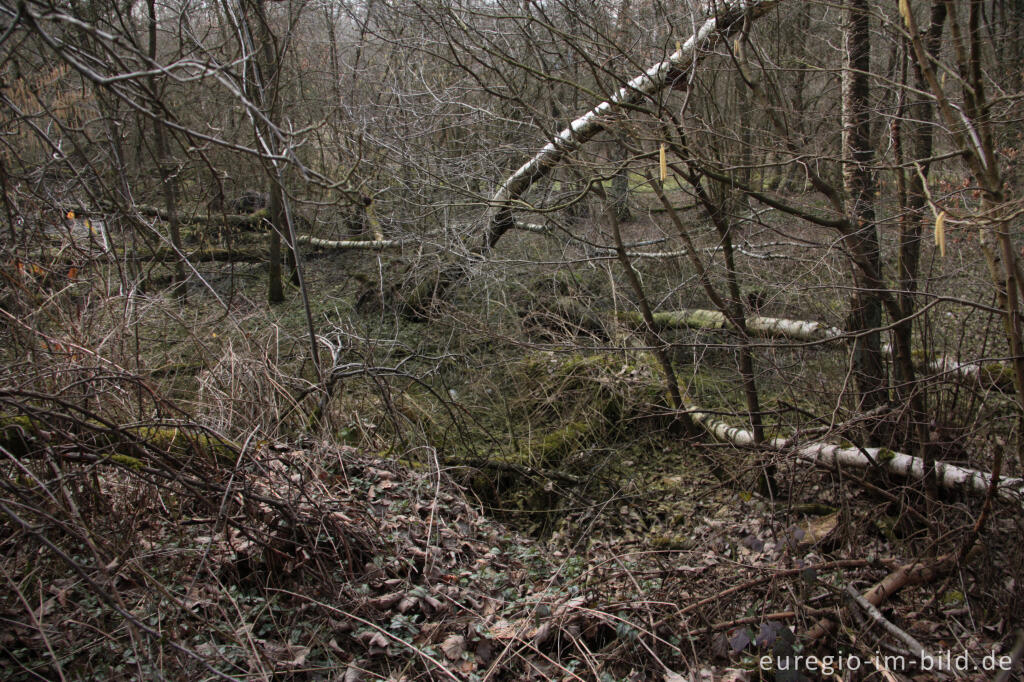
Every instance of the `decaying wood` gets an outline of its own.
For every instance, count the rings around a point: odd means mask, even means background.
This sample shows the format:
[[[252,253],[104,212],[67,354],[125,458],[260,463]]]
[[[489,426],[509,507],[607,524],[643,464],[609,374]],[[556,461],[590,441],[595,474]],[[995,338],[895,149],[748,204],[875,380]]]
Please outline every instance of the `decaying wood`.
[[[404,243],[399,240],[388,240],[384,239],[366,240],[328,240],[306,235],[299,235],[296,240],[300,243],[305,243],[315,247],[342,250],[378,250],[401,247]]]
[[[920,642],[907,632],[899,628],[890,621],[878,610],[877,605],[871,603],[851,586],[847,585],[846,592],[854,602],[867,614],[869,618],[888,632],[906,644],[910,652],[914,654],[919,660],[925,657],[931,658],[931,654],[927,652]]]
[[[235,227],[255,228],[268,217],[267,209],[262,209],[249,214],[231,214],[213,213],[208,215],[181,213],[176,217],[182,225],[223,225]],[[170,217],[167,211],[158,207],[136,204],[131,207],[139,215],[168,222]],[[75,207],[71,210],[76,216],[104,218],[106,214],[122,210],[116,207],[109,206],[94,210],[83,207]]]
[[[841,338],[844,332],[840,329],[817,322],[758,316],[752,316],[745,319],[748,332],[757,336],[792,339],[806,341],[820,341]],[[658,330],[687,328],[704,329],[724,329],[730,325],[726,317],[721,311],[699,309],[684,309],[676,311],[654,313],[654,321]],[[638,324],[643,322],[636,312],[627,312],[622,315],[630,321]]]
[[[875,607],[879,606],[895,593],[904,587],[929,583],[947,574],[956,567],[955,554],[947,554],[926,563],[916,561],[902,566],[885,577],[862,597],[864,601]],[[834,630],[838,623],[831,618],[822,618],[807,634],[806,639],[813,641],[820,639]]]
[[[982,386],[999,388],[1012,387],[1012,369],[1007,363],[974,361],[962,362],[943,355],[922,356],[914,358],[915,367],[938,375],[949,376],[958,380],[965,380]],[[770,338],[784,338],[798,341],[815,342],[850,338],[843,330],[820,322],[759,316],[751,316],[746,319],[747,331],[752,335]],[[730,326],[728,319],[719,311],[704,309],[682,309],[654,313],[654,322],[658,330],[678,329],[724,329]],[[620,312],[620,318],[637,325],[644,323],[642,317],[635,311]],[[881,349],[883,356],[893,358],[893,347],[889,344],[883,344]]]
[[[689,604],[681,608],[673,615],[681,616],[699,609],[733,594],[744,592],[761,584],[799,575],[808,570],[812,570],[819,573],[838,568],[859,568],[871,565],[874,561],[865,559],[848,559],[844,560],[837,560],[814,565],[788,569],[777,570],[726,589],[714,595]],[[663,620],[657,624],[662,624]]]
[[[175,425],[126,425],[114,426],[91,420],[63,424],[39,417],[23,414],[0,416],[0,448],[16,457],[29,458],[52,454],[47,445],[56,429],[65,426],[75,433],[84,442],[89,442],[107,453],[96,462],[137,468],[149,463],[155,450],[177,458],[198,457],[206,461],[222,465],[233,465],[237,458],[238,446],[228,440],[203,431]]]
[[[760,444],[774,449],[793,451],[799,458],[812,463],[830,466],[848,466],[860,469],[878,467],[900,477],[921,480],[925,477],[925,466],[921,458],[882,448],[863,448],[852,446],[843,446],[822,442],[798,444],[787,439],[775,438]],[[989,473],[944,462],[937,462],[935,476],[940,487],[976,496],[986,496],[993,479]],[[691,403],[687,408],[687,415],[717,440],[741,447],[755,446],[754,434],[748,429],[731,424]],[[999,481],[998,495],[1001,499],[1018,504],[1024,503],[1024,479],[1003,477]]]

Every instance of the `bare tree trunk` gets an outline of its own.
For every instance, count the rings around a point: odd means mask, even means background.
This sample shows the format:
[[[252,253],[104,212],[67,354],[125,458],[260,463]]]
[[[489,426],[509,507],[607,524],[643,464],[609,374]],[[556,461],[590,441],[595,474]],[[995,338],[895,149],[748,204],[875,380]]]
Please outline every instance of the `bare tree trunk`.
[[[178,183],[170,153],[166,130],[161,122],[154,120],[154,138],[167,219],[172,246],[179,253],[172,281],[172,293],[180,298],[183,303],[187,300],[186,274],[181,236],[177,208]],[[148,49],[150,60],[156,64],[157,50],[157,21],[155,0],[147,0],[149,44]],[[160,101],[156,76],[150,76],[149,84],[153,97]]]
[[[642,318],[644,342],[651,348],[662,369],[672,409],[677,411],[683,409],[683,400],[676,375],[663,341],[655,329],[653,313],[644,289],[634,268],[623,243],[616,207],[606,201],[606,209],[612,229],[618,259],[623,268],[627,280],[636,295]]]
[[[733,224],[725,213],[724,206],[729,197],[730,188],[722,187],[725,196],[719,204],[713,201],[697,176],[691,175],[689,180],[697,196],[717,230],[725,261],[728,298],[723,301],[722,312],[742,335],[739,346],[740,374],[749,418],[755,443],[761,443],[764,439],[764,431],[755,374],[754,361],[750,346],[746,317],[734,257],[732,237]],[[774,498],[777,491],[774,465],[769,463],[765,466],[761,490],[769,497]]]
[[[283,189],[275,177],[271,179],[269,209],[269,214],[272,225],[268,232],[269,262],[268,299],[271,303],[281,302],[285,301],[282,279],[282,255],[280,226],[285,225],[286,217],[284,213]]]
[[[921,172],[901,171],[906,189],[906,209],[901,217],[899,242],[898,273],[899,288],[898,299],[903,318],[895,325],[895,333],[904,335],[909,347],[911,336],[911,326],[910,317],[915,313],[915,296],[917,289],[922,229],[922,224],[925,218],[926,200],[924,181],[928,176],[933,148],[933,109],[930,97],[914,95],[914,101],[908,108],[908,118],[900,117],[898,122],[904,128],[913,158],[920,166]],[[928,32],[926,48],[931,55],[937,54],[946,14],[945,5],[940,1],[932,3],[930,27]],[[919,67],[915,64],[915,87],[922,92],[929,86]]]
[[[901,317],[895,324],[893,330],[896,360],[894,367],[896,395],[909,404],[910,421],[922,460],[932,467],[926,393],[917,387],[913,355],[913,319],[916,309],[916,297],[922,233],[922,223],[925,218],[926,198],[924,183],[928,176],[933,146],[933,109],[930,98],[911,93],[905,87],[906,97],[914,97],[907,117],[898,112],[896,121],[897,129],[895,135],[900,199],[903,209],[899,229],[899,244],[897,260],[897,275],[898,281],[897,304]],[[930,23],[927,39],[927,49],[933,57],[938,52],[946,11],[942,1],[932,3]],[[903,139],[908,141],[915,164],[921,164],[914,172],[907,172],[903,165]],[[914,69],[916,90],[926,91],[927,83],[919,67]],[[910,54],[903,56],[904,63],[914,60]]]
[[[866,264],[876,273],[881,273],[881,263],[874,207],[875,179],[870,167],[874,158],[870,129],[870,53],[869,8],[867,0],[848,0],[846,8],[845,40],[848,64],[843,73],[843,94],[844,187],[848,202],[847,211],[853,229],[848,236],[848,245],[857,259]],[[882,306],[879,292],[872,290],[878,285],[858,269],[857,282],[858,290],[853,298],[850,331],[860,332],[854,348],[854,370],[863,411],[872,411],[888,402],[885,368],[882,360],[880,332],[882,321]]]
[[[627,222],[632,218],[629,203],[629,178],[626,164],[627,156],[624,146],[617,140],[613,139],[609,144],[609,160],[617,166],[611,180],[610,193],[610,199],[619,222]]]
[[[255,52],[255,86],[257,96],[268,122],[256,122],[258,133],[264,137],[264,143],[272,147],[266,151],[273,152],[275,132],[272,128],[280,119],[281,103],[279,95],[279,66],[276,42],[268,22],[265,0],[253,0],[250,5],[255,20],[256,38],[253,48]],[[283,191],[278,173],[270,171],[268,175],[270,182],[270,202],[269,209],[271,228],[268,233],[268,249],[270,262],[268,272],[268,300],[272,303],[283,302],[282,262],[281,236],[287,229]],[[247,22],[251,32],[252,24]]]
[[[616,135],[609,143],[609,161],[616,166],[611,182],[611,188],[610,197],[619,223],[628,221],[632,218],[629,206],[629,176],[627,163],[628,155],[624,145]],[[617,10],[615,38],[616,45],[625,53],[630,31],[631,11],[631,0],[621,0]]]

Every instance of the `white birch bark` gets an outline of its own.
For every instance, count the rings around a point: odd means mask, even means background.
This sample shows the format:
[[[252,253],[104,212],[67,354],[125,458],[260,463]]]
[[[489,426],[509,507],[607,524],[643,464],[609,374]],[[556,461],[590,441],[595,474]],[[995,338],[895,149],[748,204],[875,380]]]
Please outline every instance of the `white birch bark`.
[[[1012,369],[1007,363],[995,362],[982,363],[977,361],[961,362],[944,355],[913,359],[916,368],[925,370],[933,374],[947,376],[960,381],[975,383],[984,388],[992,387],[1003,388],[1012,384]],[[799,341],[814,342],[845,338],[845,331],[821,322],[757,316],[753,316],[746,319],[748,333],[754,336],[770,338],[784,338]],[[727,318],[720,311],[700,309],[684,309],[676,311],[669,311],[654,313],[655,326],[660,329],[723,329],[729,326]],[[628,311],[620,316],[635,324],[642,324],[644,319],[637,313]],[[894,355],[891,344],[882,344],[881,354],[889,359]]]
[[[376,250],[400,247],[403,242],[396,240],[327,240],[305,235],[301,235],[296,238],[299,243],[305,243],[317,247],[344,250],[353,249]]]
[[[937,355],[924,358],[915,357],[913,361],[915,367],[940,376],[947,376],[963,382],[977,384],[980,388],[1012,389],[1013,381],[1013,367],[1007,363],[994,361],[985,362],[973,361],[961,362],[953,358],[943,355]],[[881,351],[884,356],[891,358],[894,354],[891,344],[886,343],[881,346]]]
[[[666,59],[652,66],[622,87],[611,97],[572,122],[537,153],[503,182],[491,198],[491,208],[488,214],[484,247],[485,251],[492,249],[504,233],[516,225],[511,213],[513,205],[533,183],[544,177],[564,156],[580,147],[603,129],[607,117],[625,106],[636,104],[666,87],[669,72],[685,72],[693,67],[721,40],[740,28],[742,17],[756,18],[765,14],[782,0],[718,0],[711,4],[718,13],[703,22],[683,45]]]
[[[759,337],[782,338],[812,342],[839,338],[845,333],[841,330],[818,322],[769,317],[752,316],[746,319],[748,333]],[[730,325],[727,319],[721,311],[698,309],[685,309],[676,311],[654,313],[655,326],[664,329],[692,328],[709,329],[722,329]],[[626,315],[633,322],[642,324],[642,318],[637,314],[630,313]]]
[[[777,438],[759,445],[778,450],[792,450],[797,456],[806,461],[829,466],[848,466],[863,469],[881,467],[889,472],[908,479],[919,480],[924,478],[924,461],[920,458],[882,448],[868,448],[846,447],[824,442],[814,442],[795,444],[788,439]],[[936,462],[937,483],[942,487],[976,496],[985,496],[991,484],[991,473],[942,462]],[[741,447],[756,445],[752,430],[730,424],[694,404],[689,404],[686,409],[691,419],[717,440]],[[1001,477],[999,481],[998,496],[1002,499],[1020,504],[1024,501],[1024,478]]]
[[[805,341],[814,341],[835,339],[840,337],[844,334],[843,330],[823,324],[819,322],[755,316],[747,319],[746,324],[749,333],[765,337],[781,337]]]

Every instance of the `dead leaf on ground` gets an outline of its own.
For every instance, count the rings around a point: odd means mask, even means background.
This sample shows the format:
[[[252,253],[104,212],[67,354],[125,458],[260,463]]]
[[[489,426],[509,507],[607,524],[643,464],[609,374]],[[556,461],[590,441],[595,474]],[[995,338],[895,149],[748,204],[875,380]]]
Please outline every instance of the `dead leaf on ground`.
[[[811,518],[797,524],[791,534],[796,543],[798,549],[807,549],[825,540],[833,534],[837,528],[839,517],[839,511],[825,516]]]
[[[450,635],[441,645],[441,650],[448,659],[452,661],[457,661],[461,658],[466,649],[466,642],[465,637],[458,635]]]

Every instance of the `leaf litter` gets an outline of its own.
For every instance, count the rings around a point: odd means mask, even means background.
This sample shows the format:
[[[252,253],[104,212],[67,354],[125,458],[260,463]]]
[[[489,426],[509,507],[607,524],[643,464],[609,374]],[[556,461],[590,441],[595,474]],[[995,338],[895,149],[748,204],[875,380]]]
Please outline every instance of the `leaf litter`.
[[[692,680],[757,679],[757,658],[777,646],[782,632],[804,631],[839,600],[834,596],[847,582],[865,587],[882,578],[896,563],[892,546],[880,537],[846,558],[834,552],[839,516],[834,514],[784,525],[761,501],[709,483],[702,476],[674,477],[620,493],[635,496],[611,514],[568,513],[546,542],[522,535],[483,515],[452,480],[436,471],[417,471],[345,446],[321,445],[300,449],[264,444],[226,481],[211,481],[207,490],[154,482],[129,469],[109,468],[99,472],[111,511],[129,494],[135,502],[130,516],[111,512],[95,529],[103,564],[87,558],[72,539],[62,543],[86,578],[35,567],[36,545],[14,536],[3,544],[5,570],[23,594],[42,593],[27,614],[13,591],[0,601],[0,615],[10,624],[0,637],[11,679],[27,679],[59,670],[104,674],[112,679],[152,675],[180,679],[216,675],[284,679],[538,679]],[[915,634],[934,643],[964,641],[975,653],[993,647],[1003,625],[983,639],[940,620],[921,597],[892,605],[888,615],[901,622],[913,618]],[[98,586],[115,593],[134,618],[162,636],[144,644],[162,651],[145,659],[130,653],[139,641],[94,593]]]

